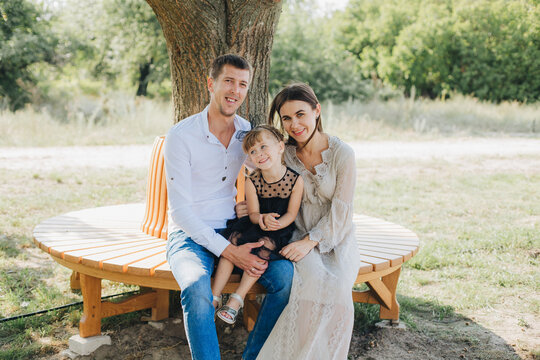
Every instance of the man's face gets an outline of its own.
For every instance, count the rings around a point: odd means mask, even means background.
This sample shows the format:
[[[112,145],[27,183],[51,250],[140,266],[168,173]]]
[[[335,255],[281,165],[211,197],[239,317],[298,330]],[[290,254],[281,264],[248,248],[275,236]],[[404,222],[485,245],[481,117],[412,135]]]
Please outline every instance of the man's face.
[[[221,74],[216,79],[210,78],[208,80],[208,87],[211,97],[210,105],[216,107],[223,116],[229,117],[234,115],[245,99],[249,87],[250,75],[249,70],[239,69],[227,64],[223,66]]]

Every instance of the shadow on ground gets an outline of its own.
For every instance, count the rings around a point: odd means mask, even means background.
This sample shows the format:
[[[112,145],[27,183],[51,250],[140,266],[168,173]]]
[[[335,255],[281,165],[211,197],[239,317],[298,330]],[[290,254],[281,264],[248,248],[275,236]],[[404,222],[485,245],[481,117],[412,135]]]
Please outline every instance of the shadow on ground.
[[[373,326],[366,331],[356,331],[363,325],[356,322],[349,354],[349,359],[361,360],[412,359],[479,359],[492,360],[521,359],[515,351],[505,340],[488,329],[468,318],[454,312],[451,307],[413,297],[399,296],[398,299],[401,305],[401,322],[406,324],[406,329],[380,328]]]

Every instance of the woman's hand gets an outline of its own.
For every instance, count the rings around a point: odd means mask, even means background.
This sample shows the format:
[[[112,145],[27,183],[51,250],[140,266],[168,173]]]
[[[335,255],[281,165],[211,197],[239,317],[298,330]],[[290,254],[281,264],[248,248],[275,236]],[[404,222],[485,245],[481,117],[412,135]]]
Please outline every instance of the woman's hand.
[[[261,214],[259,220],[259,225],[263,231],[274,231],[278,230],[282,228],[281,224],[278,219],[276,218],[281,216],[280,215],[276,213],[264,213],[266,214]]]
[[[309,235],[303,238],[303,239],[289,244],[283,248],[280,252],[281,255],[293,262],[297,262],[307,255],[314,247],[318,245],[318,242],[310,240]]]

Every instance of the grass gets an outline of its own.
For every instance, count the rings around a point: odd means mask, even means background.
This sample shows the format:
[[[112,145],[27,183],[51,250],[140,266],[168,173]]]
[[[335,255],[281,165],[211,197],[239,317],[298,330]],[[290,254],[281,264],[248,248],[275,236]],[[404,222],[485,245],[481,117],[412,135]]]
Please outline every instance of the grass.
[[[426,306],[432,314],[431,321],[443,321],[458,314],[462,317],[485,313],[504,313],[512,326],[504,331],[511,333],[514,329],[518,337],[526,337],[527,325],[540,315],[540,275],[538,271],[540,242],[540,170],[532,167],[525,171],[507,169],[499,170],[468,167],[467,162],[475,163],[479,160],[473,159],[454,164],[434,161],[416,161],[404,163],[397,160],[362,161],[358,167],[359,174],[355,207],[356,211],[396,222],[416,232],[421,240],[421,251],[404,265],[397,293],[416,295],[398,299],[401,303],[401,319],[412,328],[418,328],[417,321]],[[519,161],[527,161],[527,157],[520,157]]]
[[[50,146],[138,144],[151,143],[156,134],[165,134],[172,122],[172,109],[170,104],[158,101],[141,98],[134,99],[120,96],[111,99],[107,98],[86,99],[87,104],[67,115],[71,121],[66,121],[62,118],[56,117],[45,109],[37,111],[29,107],[14,113],[4,110],[0,110],[0,131],[4,136],[0,137],[0,146]]]
[[[540,314],[540,276],[537,269],[540,262],[540,170],[526,164],[533,162],[533,154],[504,159],[493,157],[465,158],[458,162],[426,160],[363,160],[358,162],[358,175],[355,211],[398,223],[415,231],[421,239],[421,251],[404,266],[398,289],[402,320],[413,330],[421,332],[440,331],[425,327],[426,319],[435,323],[450,323],[459,319],[502,310],[516,329],[524,328],[522,341]],[[0,317],[8,317],[81,300],[81,295],[69,289],[69,271],[53,262],[49,256],[34,246],[31,237],[33,227],[42,220],[65,212],[89,207],[144,201],[146,169],[89,169],[75,170],[66,169],[50,171],[0,170]],[[326,105],[326,119],[345,119],[328,123],[327,129],[347,139],[419,139],[492,133],[536,136],[531,130],[535,119],[540,119],[538,106],[510,104],[490,105],[463,98],[445,102],[395,100],[389,103]],[[47,115],[26,110],[16,114],[0,113],[1,146],[42,146],[136,143],[151,143],[156,133],[164,133],[171,123],[168,105],[142,101],[114,120],[61,124]],[[0,324],[0,360],[49,356],[64,347],[69,337],[77,332],[76,325],[81,317],[81,307],[76,307]],[[369,331],[378,318],[377,306],[358,303],[355,318],[355,331],[362,333]],[[104,329],[112,330],[138,321],[138,313],[111,318],[104,322]],[[104,296],[131,290],[130,286],[104,281]],[[519,167],[489,167],[484,164],[498,160],[525,164]],[[537,358],[540,349],[528,347],[525,353]],[[414,125],[418,114],[424,114],[423,126]]]
[[[512,103],[493,104],[457,95],[450,100],[414,100],[399,98],[384,102],[376,99],[366,103],[352,102],[337,105],[330,103],[323,104],[323,116],[326,131],[340,135],[347,141],[392,139],[413,140],[438,138],[442,136],[513,135],[537,137],[540,131],[540,105]],[[169,103],[142,98],[134,99],[121,94],[114,94],[106,97],[82,97],[74,100],[67,114],[57,115],[46,107],[38,111],[29,107],[14,113],[0,110],[0,133],[5,134],[0,139],[0,146],[54,146],[140,144],[151,143],[156,134],[165,134],[172,122],[172,107]]]
[[[456,95],[451,99],[445,101],[420,99],[415,100],[400,98],[384,102],[376,99],[366,103],[356,102],[350,102],[338,105],[330,104],[323,104],[323,112],[324,120],[330,132],[341,134],[343,138],[349,141],[394,139],[411,140],[456,136],[515,135],[537,137],[540,130],[540,104],[534,104],[526,105],[515,102],[505,102],[498,104],[483,102],[473,98]]]

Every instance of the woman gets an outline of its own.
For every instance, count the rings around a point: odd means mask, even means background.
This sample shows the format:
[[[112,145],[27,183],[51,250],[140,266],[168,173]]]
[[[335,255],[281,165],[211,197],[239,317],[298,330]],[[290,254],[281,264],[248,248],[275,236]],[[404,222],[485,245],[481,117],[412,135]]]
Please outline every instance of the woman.
[[[354,311],[351,292],[359,267],[359,254],[355,243],[354,228],[352,221],[354,189],[356,176],[354,152],[351,148],[336,137],[328,135],[322,131],[321,107],[312,89],[307,84],[293,84],[283,89],[272,101],[268,122],[272,125],[277,114],[281,129],[289,135],[285,153],[286,165],[300,173],[304,180],[304,191],[301,208],[295,222],[297,228],[290,244],[282,249],[281,254],[296,263],[290,300],[256,359],[311,359],[347,359],[354,319]]]

